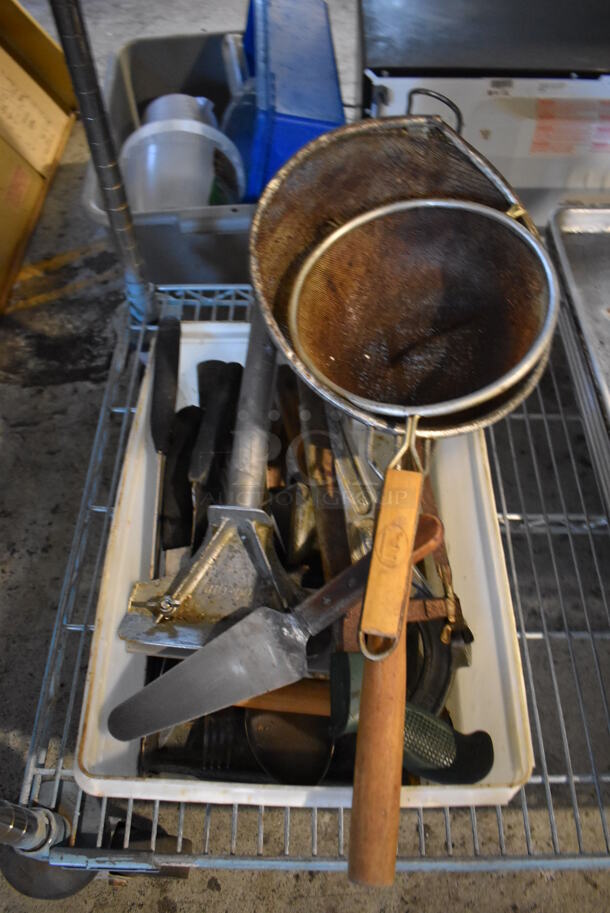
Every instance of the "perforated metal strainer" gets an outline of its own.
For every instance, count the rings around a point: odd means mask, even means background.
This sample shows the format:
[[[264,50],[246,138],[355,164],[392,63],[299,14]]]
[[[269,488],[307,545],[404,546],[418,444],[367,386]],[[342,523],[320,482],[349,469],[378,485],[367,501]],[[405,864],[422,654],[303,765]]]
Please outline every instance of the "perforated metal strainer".
[[[299,357],[320,384],[362,409],[391,416],[449,416],[480,407],[479,425],[492,420],[496,398],[522,392],[523,384],[547,350],[556,319],[556,289],[552,267],[540,242],[513,218],[490,207],[470,202],[431,199],[394,202],[355,217],[329,235],[305,260],[295,280],[288,306],[289,335]]]
[[[544,371],[557,310],[557,287],[553,271],[518,197],[492,165],[436,117],[404,117],[360,122],[323,135],[299,151],[269,183],[257,208],[250,237],[251,273],[259,305],[272,337],[297,373],[326,399],[369,426],[402,433],[405,413],[419,412],[418,436],[439,437],[479,428],[504,416],[530,393]],[[318,288],[319,301],[306,312],[320,318],[319,327],[307,316],[299,351],[289,327],[289,303],[304,263],[317,252],[322,259],[303,290]],[[352,370],[349,382],[325,361],[323,355],[353,356],[362,369],[358,379]],[[320,246],[361,216],[366,222],[332,244],[328,252]],[[381,208],[414,203],[421,205],[371,220],[370,213]],[[349,315],[328,284],[329,269],[340,295],[349,297]],[[386,342],[391,371],[380,371]],[[443,372],[435,372],[433,364],[443,364]],[[401,371],[410,360],[409,377]]]

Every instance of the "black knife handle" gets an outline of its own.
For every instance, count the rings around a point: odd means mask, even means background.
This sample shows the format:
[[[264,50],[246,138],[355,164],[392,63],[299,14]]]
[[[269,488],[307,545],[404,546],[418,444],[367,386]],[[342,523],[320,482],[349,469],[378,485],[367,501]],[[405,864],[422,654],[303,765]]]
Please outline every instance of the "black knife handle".
[[[162,319],[159,323],[155,345],[154,366],[150,422],[151,433],[156,452],[168,455],[176,399],[181,333],[179,319],[172,317]]]
[[[193,405],[184,408],[175,414],[172,425],[171,439],[166,461],[163,483],[161,513],[161,546],[165,550],[189,546],[191,541],[193,507],[191,489],[188,477],[188,471],[192,448],[196,439],[202,418],[201,409]]]
[[[228,438],[232,430],[242,374],[242,366],[234,362],[228,363],[211,359],[198,365],[198,381],[200,404],[204,412],[198,435],[192,452],[189,470],[189,481],[204,488],[208,485],[216,455],[222,457],[221,450],[230,445]]]

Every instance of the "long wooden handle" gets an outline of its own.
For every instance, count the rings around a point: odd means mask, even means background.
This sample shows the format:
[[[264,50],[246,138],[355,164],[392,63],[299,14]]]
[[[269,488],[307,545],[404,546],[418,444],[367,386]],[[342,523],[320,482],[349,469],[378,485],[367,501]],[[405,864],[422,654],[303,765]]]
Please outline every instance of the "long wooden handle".
[[[386,473],[376,525],[372,557],[360,625],[361,636],[365,639],[371,636],[382,638],[388,642],[387,649],[391,649],[397,644],[402,626],[405,596],[408,591],[407,583],[409,578],[422,492],[423,476],[417,472],[389,469]]]
[[[437,517],[426,514],[420,514],[418,524],[411,564],[416,564],[438,549],[443,540],[443,526]],[[344,652],[359,652],[358,632],[362,610],[362,599],[356,598],[353,604],[343,618],[339,629],[338,649]],[[427,621],[433,618],[446,616],[447,610],[443,600],[426,600],[417,599],[411,601],[410,610],[410,621]]]
[[[370,654],[380,650],[393,637],[396,647],[382,660],[365,660],[357,740],[351,820],[348,875],[351,881],[372,886],[392,885],[394,878],[400,814],[400,793],[402,773],[404,715],[406,700],[406,621],[412,573],[412,551],[423,481],[420,474],[390,470],[386,478],[380,506],[363,616],[364,621],[368,602],[370,609],[369,616],[377,629],[370,633],[367,644]],[[388,485],[393,497],[385,498]]]
[[[404,624],[398,645],[387,658],[378,662],[365,659],[361,691],[360,712],[357,739],[350,832],[348,877],[352,882],[371,886],[391,885],[394,879],[399,826],[406,695],[406,626]]]

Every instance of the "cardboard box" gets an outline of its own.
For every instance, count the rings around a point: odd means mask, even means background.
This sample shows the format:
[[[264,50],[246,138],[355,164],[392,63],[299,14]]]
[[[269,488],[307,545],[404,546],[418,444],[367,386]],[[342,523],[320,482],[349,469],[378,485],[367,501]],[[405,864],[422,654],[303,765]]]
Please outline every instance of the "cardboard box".
[[[15,0],[3,0],[0,4],[0,311],[4,309],[30,235],[35,225],[52,178],[59,162],[75,117],[76,102],[63,56],[59,47]]]

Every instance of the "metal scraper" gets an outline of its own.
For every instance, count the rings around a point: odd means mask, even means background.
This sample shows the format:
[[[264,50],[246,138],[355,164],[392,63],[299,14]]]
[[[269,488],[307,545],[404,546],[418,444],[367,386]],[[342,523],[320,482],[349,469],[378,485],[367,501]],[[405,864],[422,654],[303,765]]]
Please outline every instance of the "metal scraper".
[[[307,674],[306,644],[309,638],[327,628],[349,610],[356,599],[361,602],[371,557],[365,556],[306,599],[289,614],[265,607],[256,609],[188,658],[120,704],[109,714],[108,727],[111,735],[120,740],[126,741],[144,736],[215,711],[300,680]]]

